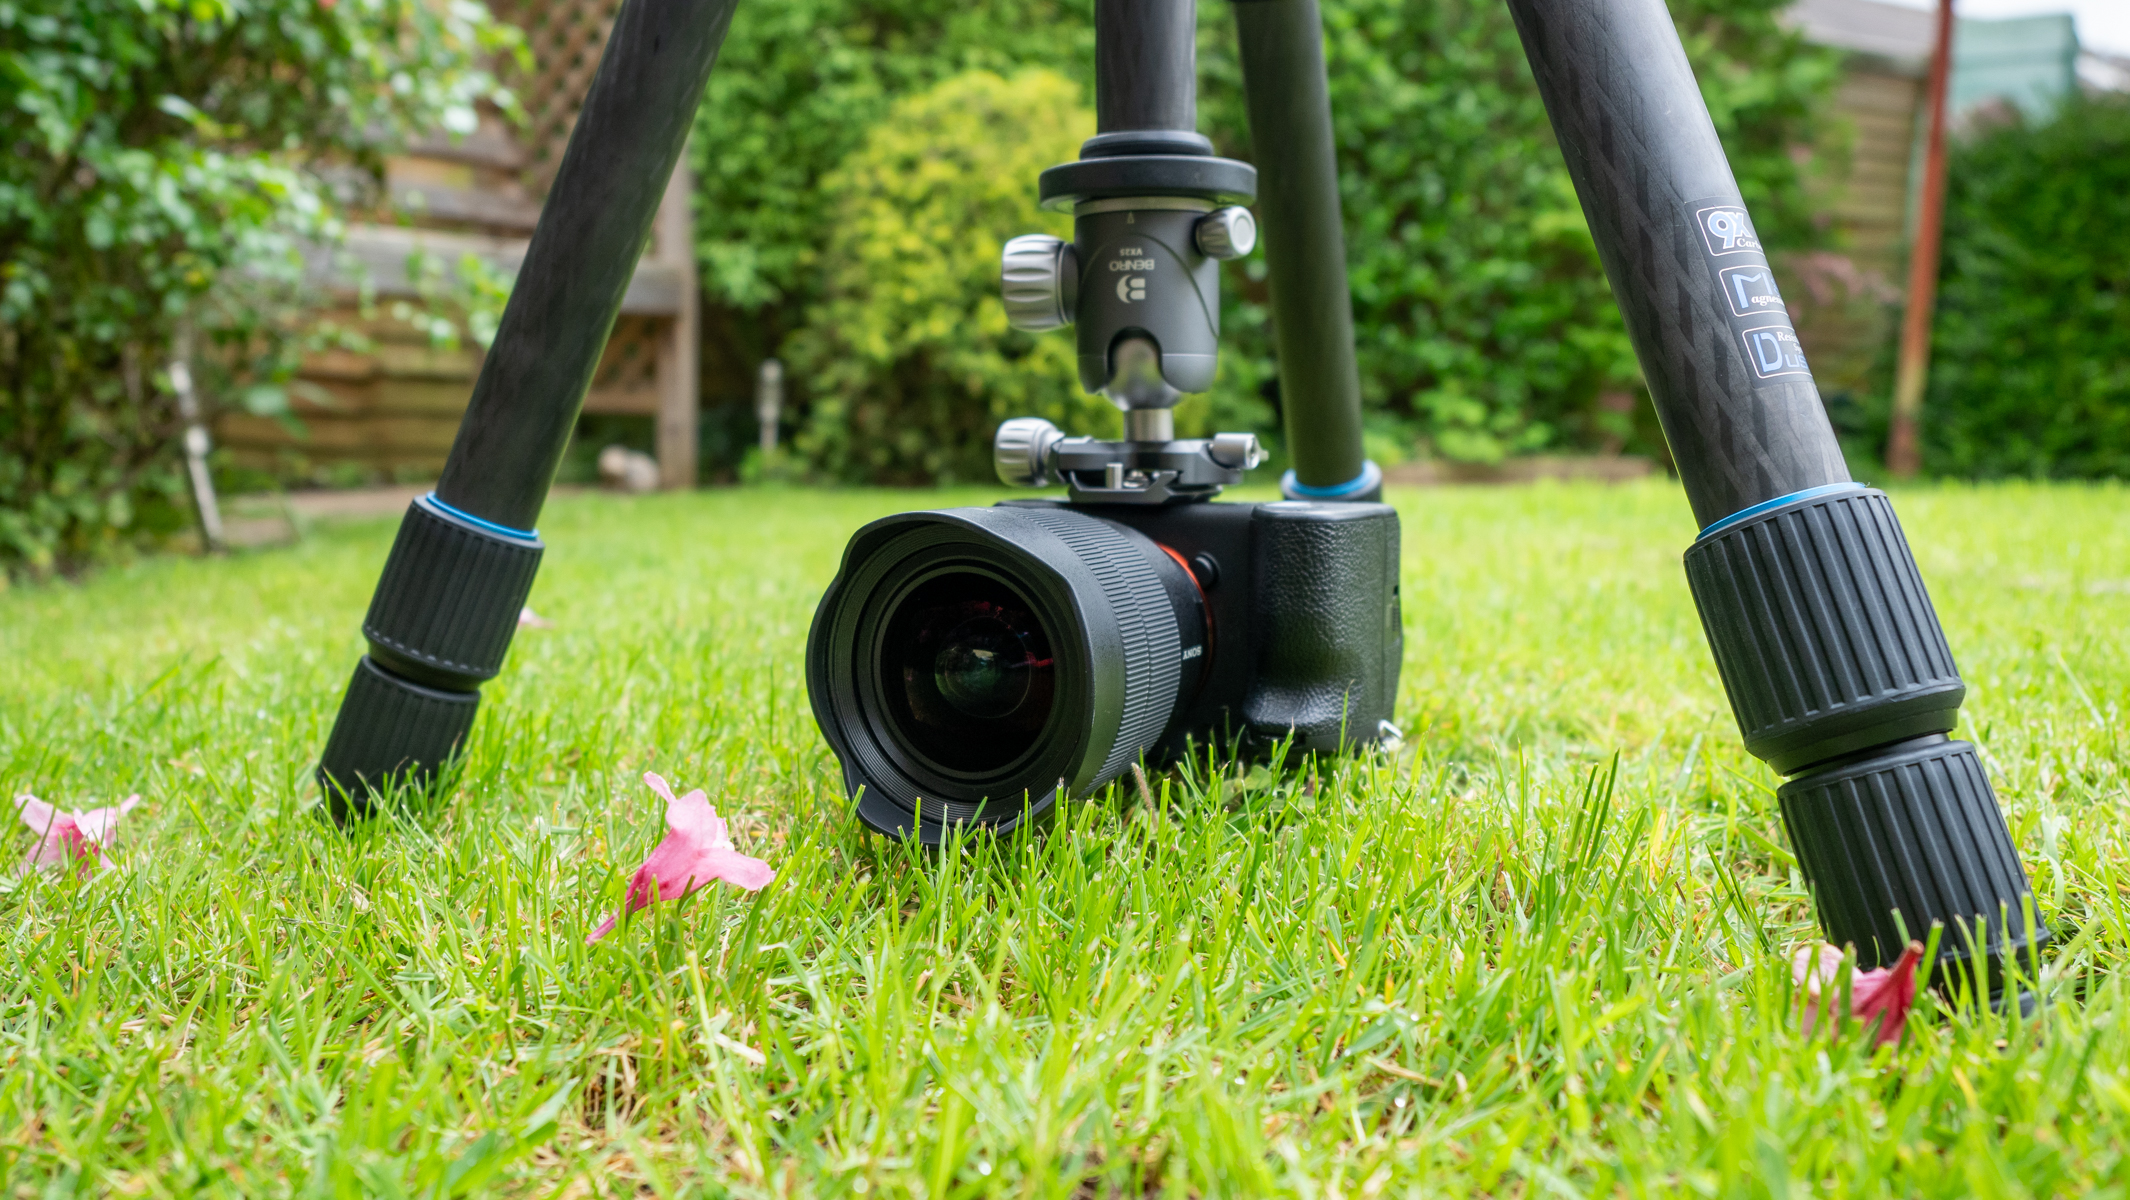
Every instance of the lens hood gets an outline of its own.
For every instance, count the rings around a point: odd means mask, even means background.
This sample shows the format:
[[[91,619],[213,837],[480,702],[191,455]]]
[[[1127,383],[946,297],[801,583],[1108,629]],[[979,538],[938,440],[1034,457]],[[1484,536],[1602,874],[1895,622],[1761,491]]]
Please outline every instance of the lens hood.
[[[1205,621],[1197,588],[1177,560],[1144,535],[1114,522],[1063,509],[1003,507],[911,511],[875,521],[857,532],[815,615],[805,656],[809,697],[818,725],[840,761],[860,819],[877,831],[937,845],[953,825],[973,823],[1001,833],[1048,814],[1061,799],[1084,796],[1110,782],[1160,739],[1203,661]]]

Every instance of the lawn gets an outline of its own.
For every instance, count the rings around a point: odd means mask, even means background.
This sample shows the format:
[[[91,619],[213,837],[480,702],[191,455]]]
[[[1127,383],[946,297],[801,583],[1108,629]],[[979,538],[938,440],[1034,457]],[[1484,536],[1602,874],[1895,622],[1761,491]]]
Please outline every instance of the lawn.
[[[1764,769],[1742,752],[1694,617],[1678,558],[1695,531],[1674,487],[1403,491],[1406,652],[1399,751],[1277,775],[1202,764],[1155,779],[1156,807],[1113,794],[1073,808],[1045,833],[932,857],[863,833],[849,815],[805,702],[799,658],[812,608],[852,528],[878,513],[992,495],[757,491],[555,500],[541,522],[551,549],[531,602],[556,627],[523,632],[485,702],[461,787],[442,804],[343,834],[319,819],[310,772],[361,644],[357,629],[395,522],[325,527],[297,546],[214,561],[156,558],[75,583],[0,592],[0,787],[80,808],[140,793],[106,874],[85,884],[43,875],[0,882],[0,1160],[8,1194],[1267,1195],[2059,1195],[2122,1192],[2130,1134],[2130,1006],[2115,971],[2130,953],[2121,708],[2130,686],[2130,535],[2121,488],[2015,486],[1904,491],[1896,500],[1971,690],[1960,734],[1981,744],[2056,941],[2039,987],[2048,1004],[2030,1021],[1923,1001],[1899,1045],[1800,1034],[1787,987],[1787,948],[1815,932]],[[594,947],[584,940],[663,828],[643,770],[706,789],[777,880],[754,897],[723,886],[648,911]]]

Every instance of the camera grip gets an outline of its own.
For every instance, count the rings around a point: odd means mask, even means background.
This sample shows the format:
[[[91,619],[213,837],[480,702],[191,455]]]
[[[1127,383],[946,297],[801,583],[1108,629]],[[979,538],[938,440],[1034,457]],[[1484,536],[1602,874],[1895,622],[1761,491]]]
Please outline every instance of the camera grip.
[[[1253,519],[1253,635],[1257,667],[1240,712],[1252,736],[1276,741],[1291,735],[1296,751],[1332,752],[1377,740],[1392,714],[1402,656],[1402,625],[1398,592],[1399,522],[1391,506],[1374,503],[1275,502],[1257,506]]]

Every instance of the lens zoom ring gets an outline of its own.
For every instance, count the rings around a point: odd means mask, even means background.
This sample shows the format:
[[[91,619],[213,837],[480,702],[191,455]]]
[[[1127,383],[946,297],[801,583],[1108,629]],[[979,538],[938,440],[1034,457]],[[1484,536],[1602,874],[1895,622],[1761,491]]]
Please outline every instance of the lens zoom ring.
[[[1785,774],[1851,752],[1950,729],[1965,689],[1905,539],[1885,493],[1864,489],[1789,504],[1694,543],[1685,556],[1686,573],[1722,680],[1748,749]]]
[[[1062,540],[1094,576],[1118,621],[1124,646],[1125,701],[1114,745],[1092,783],[1097,787],[1115,778],[1144,751],[1155,745],[1172,716],[1181,674],[1181,640],[1169,599],[1142,552],[1118,529],[1094,518],[1067,512],[1030,508],[1016,513]]]

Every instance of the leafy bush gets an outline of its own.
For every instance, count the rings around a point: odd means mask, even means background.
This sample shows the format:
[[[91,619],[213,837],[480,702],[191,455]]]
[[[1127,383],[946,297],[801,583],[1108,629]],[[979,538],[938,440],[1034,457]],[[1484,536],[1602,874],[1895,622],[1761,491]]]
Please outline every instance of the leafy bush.
[[[1929,386],[1923,413],[1926,465],[1935,473],[1974,476],[2100,477],[2130,475],[2130,98],[2118,95],[2074,101],[2044,125],[2000,125],[1955,146],[1949,167],[1945,236]]]
[[[1437,454],[1480,461],[1541,448],[1593,446],[1629,434],[1628,417],[1595,404],[1599,391],[1634,387],[1640,378],[1510,21],[1499,0],[1326,0],[1325,21],[1368,424],[1382,450],[1426,444]],[[843,261],[822,248],[839,235],[826,179],[904,97],[964,70],[1044,66],[1090,87],[1092,33],[1086,6],[1028,0],[976,7],[929,0],[805,0],[740,12],[723,61],[746,68],[714,74],[695,140],[703,200],[697,234],[711,300],[709,370],[724,360],[736,399],[750,370],[808,320]],[[1811,144],[1837,62],[1776,20],[1786,0],[1674,0],[1684,40],[1755,216],[1775,244],[1802,249],[1818,240],[1794,148]],[[1211,396],[1178,414],[1185,425],[1276,431],[1273,352],[1261,258],[1226,268],[1222,371]],[[1249,156],[1229,5],[1200,5],[1201,124],[1226,154]],[[903,394],[900,376],[870,374],[867,392],[799,370],[791,378],[796,402],[823,405],[834,429],[807,443],[826,453],[869,405],[909,422],[938,402]],[[978,464],[989,424],[958,419],[933,429],[898,425],[898,437],[941,444],[940,463]],[[1034,193],[1034,169],[1015,179],[979,181],[984,194]],[[841,476],[873,469],[839,450],[821,464]],[[885,478],[910,479],[917,460],[897,453]],[[1077,388],[1069,369],[1053,381],[1060,393]]]
[[[989,477],[988,437],[1001,419],[1017,415],[1044,415],[1069,428],[1116,426],[1114,408],[1077,388],[1071,335],[1034,336],[1010,329],[998,299],[998,253],[1004,240],[1027,231],[1071,236],[1070,216],[1039,212],[1030,182],[1040,170],[1073,156],[1095,125],[1078,84],[1054,72],[1030,69],[1009,79],[984,70],[958,75],[894,104],[857,153],[825,181],[829,234],[824,250],[825,296],[793,343],[792,364],[809,383],[815,400],[797,447],[816,468],[838,479],[908,483]]]
[[[1495,0],[1333,0],[1325,5],[1326,38],[1362,379],[1374,428],[1453,460],[1482,461],[1557,447],[1582,448],[1632,435],[1628,415],[1597,406],[1599,392],[1638,387],[1638,369],[1506,7]],[[1686,47],[1748,203],[1773,244],[1800,249],[1817,239],[1794,147],[1811,142],[1822,102],[1836,79],[1836,60],[1775,20],[1787,0],[1688,0],[1672,5]],[[1210,74],[1201,102],[1218,140],[1240,157],[1250,152],[1225,11],[1201,53]],[[1258,376],[1273,374],[1269,330],[1255,305],[1262,290],[1246,291],[1226,345],[1235,355],[1259,357]]]
[[[187,323],[255,388],[288,371],[293,326],[278,320],[272,294],[301,280],[300,242],[333,234],[333,195],[313,166],[373,167],[379,146],[404,130],[471,127],[473,99],[494,89],[481,64],[506,41],[478,4],[388,0],[0,0],[0,294],[0,567],[37,572],[77,567],[123,544],[147,525],[142,508],[172,510],[178,490],[175,405],[162,374],[177,329]]]
[[[858,150],[896,102],[972,69],[1008,74],[1027,66],[1051,66],[1086,85],[1091,83],[1092,27],[1085,5],[1058,0],[787,0],[781,4],[741,5],[711,80],[692,144],[700,198],[695,228],[705,290],[728,336],[742,343],[746,371],[804,323],[808,309],[822,297],[826,271],[819,256],[837,202],[822,186],[824,178]]]

